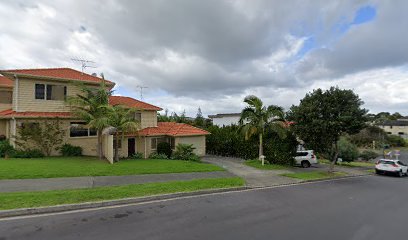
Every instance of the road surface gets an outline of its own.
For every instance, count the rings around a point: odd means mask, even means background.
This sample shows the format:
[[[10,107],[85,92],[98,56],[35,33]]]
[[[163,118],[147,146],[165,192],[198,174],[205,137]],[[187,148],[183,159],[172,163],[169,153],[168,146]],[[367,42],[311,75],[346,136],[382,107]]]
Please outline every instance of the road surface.
[[[408,219],[408,177],[401,178],[382,176],[367,176],[339,180],[282,187],[212,195],[112,208],[34,217],[0,220],[0,240],[23,239],[85,239],[89,240],[124,239],[231,239],[310,239],[314,240],[377,239],[404,239],[408,237],[407,223]]]

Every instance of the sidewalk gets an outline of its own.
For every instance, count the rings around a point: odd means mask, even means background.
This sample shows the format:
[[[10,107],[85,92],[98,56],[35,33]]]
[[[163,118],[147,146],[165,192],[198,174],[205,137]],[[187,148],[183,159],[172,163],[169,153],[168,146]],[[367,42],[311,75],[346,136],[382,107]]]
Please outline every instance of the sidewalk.
[[[204,172],[182,173],[160,174],[131,175],[125,176],[106,176],[84,177],[54,178],[32,179],[1,180],[0,181],[0,192],[9,192],[32,191],[43,191],[56,190],[71,189],[90,188],[108,186],[113,186],[148,183],[159,182],[177,181],[212,178],[219,178],[236,177],[236,176],[226,171],[218,171],[214,172]]]

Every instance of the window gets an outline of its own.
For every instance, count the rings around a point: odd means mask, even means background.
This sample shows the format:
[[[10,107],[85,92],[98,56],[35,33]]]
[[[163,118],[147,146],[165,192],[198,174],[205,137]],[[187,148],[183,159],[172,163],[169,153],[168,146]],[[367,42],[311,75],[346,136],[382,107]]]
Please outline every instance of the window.
[[[404,166],[408,166],[406,164],[400,161],[396,162],[400,165]]]
[[[135,115],[135,120],[139,122],[140,124],[141,120],[141,113],[140,112],[136,112]]]
[[[70,127],[70,137],[83,137],[92,136],[96,136],[96,130],[88,128],[85,123],[77,122],[71,122]]]
[[[67,94],[67,90],[66,86],[59,85],[43,84],[35,84],[35,99],[39,99],[44,100],[44,99],[49,100],[57,100],[61,101],[65,100]]]
[[[35,99],[44,99],[45,97],[45,85],[43,84],[35,84]]]
[[[296,156],[307,156],[308,154],[308,152],[298,152],[297,151]]]
[[[3,104],[11,104],[12,102],[12,93],[13,92],[9,91],[0,90],[0,103]]]
[[[402,132],[398,132],[399,135],[404,135],[406,133]]]
[[[392,132],[387,132],[387,134],[392,134]]]
[[[151,148],[152,150],[156,150],[157,149],[157,145],[162,142],[168,142],[168,138],[164,137],[159,137],[161,138],[152,138],[151,141]]]

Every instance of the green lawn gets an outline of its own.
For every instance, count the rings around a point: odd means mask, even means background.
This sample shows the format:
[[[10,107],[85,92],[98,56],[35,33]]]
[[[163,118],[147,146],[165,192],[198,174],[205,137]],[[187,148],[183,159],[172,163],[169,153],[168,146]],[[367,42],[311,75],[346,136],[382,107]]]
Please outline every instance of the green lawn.
[[[325,179],[343,176],[347,175],[345,174],[347,173],[339,172],[329,173],[325,171],[309,171],[311,172],[306,172],[292,173],[280,174],[283,176],[300,179],[305,180],[312,180]]]
[[[18,179],[41,178],[67,177],[88,176],[100,176],[123,175],[148,174],[174,173],[195,172],[222,171],[225,170],[220,167],[210,164],[193,162],[178,160],[154,160],[150,159],[144,160],[123,160],[112,165],[106,162],[93,157],[46,157],[48,158],[30,159],[0,159],[0,179]]]
[[[290,168],[288,166],[273,164],[269,164],[267,161],[262,167],[262,165],[261,161],[257,160],[247,160],[246,162],[245,160],[245,165],[253,167],[258,169],[267,170],[282,170]]]
[[[344,162],[336,164],[339,166],[352,167],[371,167],[375,166],[375,164],[371,162],[364,162],[356,161],[354,162]],[[326,159],[320,159],[319,162],[321,164],[330,164],[330,161]]]
[[[163,194],[179,192],[189,192],[207,189],[226,188],[244,186],[244,180],[237,177],[235,178],[201,179],[186,181],[177,181],[161,183],[151,183],[109,187],[103,187],[88,189],[64,190],[37,192],[35,192],[0,193],[0,209],[5,210],[5,209],[26,208],[76,203],[97,201],[117,199],[133,197],[137,197]]]

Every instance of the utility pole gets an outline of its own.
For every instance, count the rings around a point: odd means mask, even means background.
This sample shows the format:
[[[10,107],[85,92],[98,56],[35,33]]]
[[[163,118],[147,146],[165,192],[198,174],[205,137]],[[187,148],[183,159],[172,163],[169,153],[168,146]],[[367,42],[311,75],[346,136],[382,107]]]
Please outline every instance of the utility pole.
[[[143,89],[149,88],[145,86],[137,85],[139,86],[135,86],[140,89],[140,100],[143,100]]]

